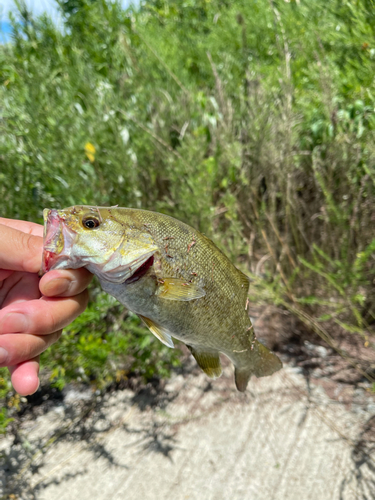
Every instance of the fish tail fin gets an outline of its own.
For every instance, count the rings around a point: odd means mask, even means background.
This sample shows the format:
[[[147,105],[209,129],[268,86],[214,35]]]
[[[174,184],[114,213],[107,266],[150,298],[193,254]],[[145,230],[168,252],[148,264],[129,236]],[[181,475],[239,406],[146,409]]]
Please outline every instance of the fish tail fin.
[[[248,370],[235,368],[235,383],[238,391],[243,392],[246,390],[248,382],[250,378],[253,374],[254,373],[252,369]]]
[[[251,358],[249,366],[240,368],[235,368],[235,381],[237,389],[242,392],[245,391],[249,380],[252,375],[259,377],[268,376],[282,368],[282,363],[279,358],[266,347],[264,346],[256,340],[254,340]]]

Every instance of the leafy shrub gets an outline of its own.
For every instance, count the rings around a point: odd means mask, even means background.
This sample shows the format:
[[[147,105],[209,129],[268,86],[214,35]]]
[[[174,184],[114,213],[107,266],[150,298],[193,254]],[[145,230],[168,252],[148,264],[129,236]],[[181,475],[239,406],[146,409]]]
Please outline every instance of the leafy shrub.
[[[203,231],[254,277],[256,294],[285,306],[327,339],[320,326],[320,318],[331,318],[361,340],[370,350],[375,348],[370,326],[375,322],[375,269],[374,226],[375,217],[374,78],[375,62],[373,1],[323,1],[195,0],[144,1],[138,10],[122,10],[118,3],[101,0],[60,0],[64,24],[57,28],[46,15],[35,19],[21,4],[21,22],[14,21],[12,41],[0,47],[0,192],[3,216],[41,221],[42,208],[83,204],[132,206],[161,211],[181,219]],[[61,342],[42,357],[58,386],[75,377],[101,385],[116,376],[116,370],[140,370],[146,377],[175,363],[174,354],[142,334],[140,325],[131,314],[123,321],[120,307],[97,291],[89,309],[66,331]]]

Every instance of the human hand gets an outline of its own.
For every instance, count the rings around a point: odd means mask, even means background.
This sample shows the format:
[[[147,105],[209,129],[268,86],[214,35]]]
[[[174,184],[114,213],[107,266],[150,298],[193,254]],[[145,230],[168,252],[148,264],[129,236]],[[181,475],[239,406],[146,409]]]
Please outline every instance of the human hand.
[[[41,266],[43,241],[43,226],[29,222],[0,218],[0,367],[9,367],[13,388],[21,395],[31,395],[38,389],[39,355],[60,337],[63,328],[73,321],[86,308],[88,300],[87,287],[93,276],[85,269],[69,270],[54,270],[47,273],[40,279],[38,275]]]

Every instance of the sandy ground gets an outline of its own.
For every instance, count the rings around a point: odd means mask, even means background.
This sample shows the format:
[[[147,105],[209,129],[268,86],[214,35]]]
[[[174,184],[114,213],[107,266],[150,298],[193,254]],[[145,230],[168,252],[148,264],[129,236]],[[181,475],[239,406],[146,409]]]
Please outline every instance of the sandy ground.
[[[364,390],[354,391],[354,397],[330,399],[321,385],[310,384],[297,369],[288,367],[268,378],[252,380],[247,393],[241,394],[234,389],[232,368],[227,366],[221,379],[211,382],[192,365],[189,373],[173,376],[163,390],[156,390],[151,386],[137,394],[128,389],[107,394],[93,402],[91,394],[69,390],[64,400],[37,417],[24,419],[18,438],[3,438],[0,443],[2,452],[1,499],[78,500],[133,500],[195,499],[215,500],[230,499],[247,500],[334,500],[375,499],[375,407],[373,399],[367,397]]]

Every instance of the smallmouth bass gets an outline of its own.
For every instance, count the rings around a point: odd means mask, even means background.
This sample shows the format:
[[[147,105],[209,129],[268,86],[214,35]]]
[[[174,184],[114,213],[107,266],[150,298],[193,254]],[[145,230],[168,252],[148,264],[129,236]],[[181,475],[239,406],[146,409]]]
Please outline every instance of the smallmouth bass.
[[[97,276],[103,289],[139,316],[154,335],[167,346],[173,347],[172,336],[185,343],[201,368],[211,378],[218,378],[222,372],[219,353],[225,354],[232,362],[235,368],[235,381],[238,391],[245,391],[249,380],[253,374],[259,377],[270,375],[281,368],[282,364],[278,357],[256,340],[252,325],[247,311],[249,278],[236,268],[211,240],[193,228],[167,215],[139,209],[108,207],[75,206],[62,210],[44,210],[45,232],[42,271],[84,267]]]

